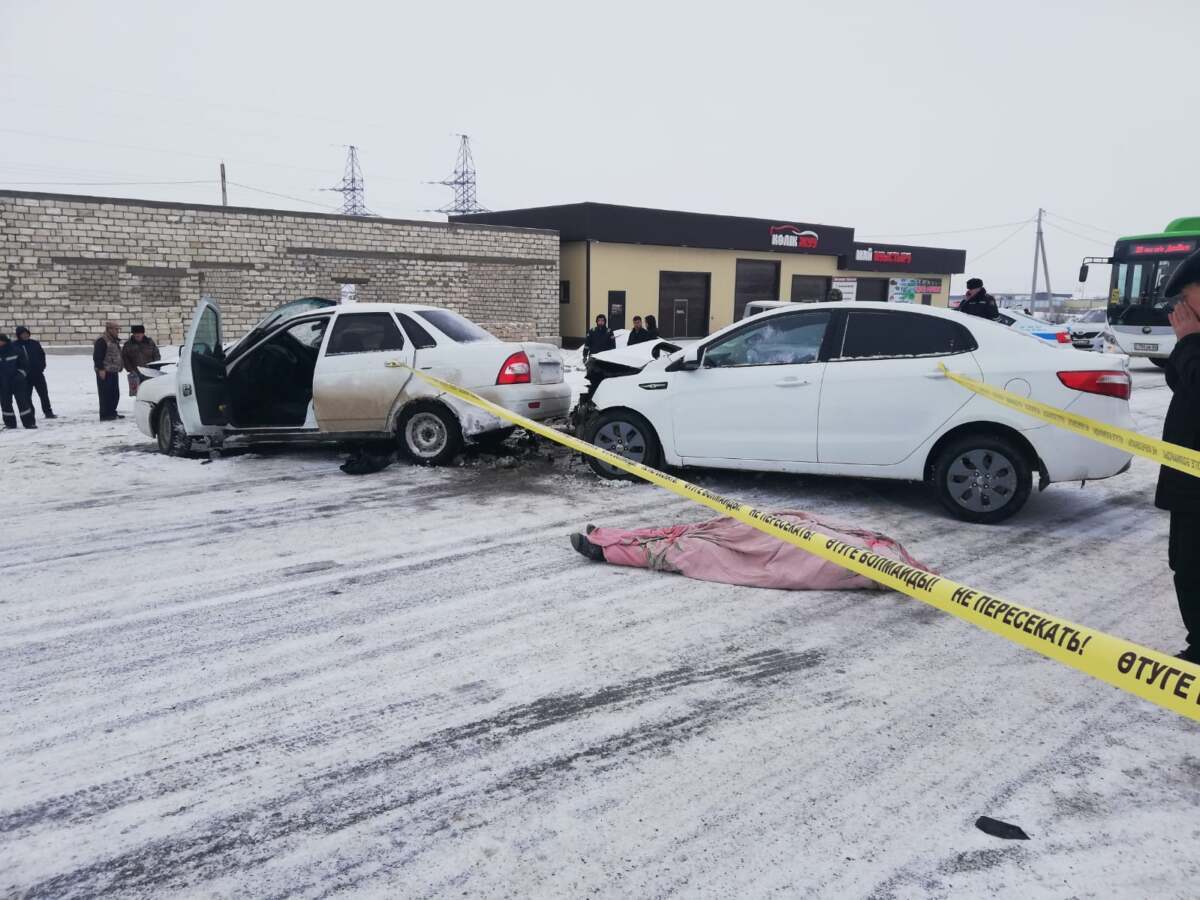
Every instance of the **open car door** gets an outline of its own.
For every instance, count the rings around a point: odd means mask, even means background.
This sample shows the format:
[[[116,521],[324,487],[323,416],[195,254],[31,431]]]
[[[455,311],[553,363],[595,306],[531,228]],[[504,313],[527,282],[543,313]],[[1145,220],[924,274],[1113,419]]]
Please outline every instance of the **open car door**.
[[[180,419],[188,435],[195,437],[223,435],[227,420],[227,397],[225,356],[221,341],[220,313],[218,304],[210,297],[202,297],[199,303],[180,352],[177,374],[177,393],[176,400]]]

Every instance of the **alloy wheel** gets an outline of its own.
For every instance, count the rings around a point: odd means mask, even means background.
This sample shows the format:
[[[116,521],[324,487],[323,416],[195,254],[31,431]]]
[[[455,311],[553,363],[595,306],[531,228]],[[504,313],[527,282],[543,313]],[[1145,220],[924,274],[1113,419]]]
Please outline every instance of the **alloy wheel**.
[[[964,508],[973,512],[986,512],[999,510],[1011,501],[1017,491],[1018,477],[1012,461],[1002,453],[991,449],[975,449],[966,452],[957,457],[949,467],[946,476],[946,487],[951,497]]]

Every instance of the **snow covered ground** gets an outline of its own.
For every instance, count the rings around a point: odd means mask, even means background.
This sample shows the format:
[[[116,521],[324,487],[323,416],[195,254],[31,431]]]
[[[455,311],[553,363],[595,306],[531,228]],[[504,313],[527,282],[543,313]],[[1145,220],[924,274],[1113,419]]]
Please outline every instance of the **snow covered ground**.
[[[323,896],[332,892],[413,897],[648,896],[1196,896],[1200,749],[1195,725],[895,593],[777,593],[589,564],[570,549],[566,536],[588,522],[635,525],[704,517],[707,512],[650,486],[598,483],[580,462],[555,451],[516,462],[480,457],[441,471],[397,465],[371,477],[344,476],[334,451],[265,451],[201,461],[158,457],[131,421],[99,424],[87,357],[52,357],[48,374],[61,420],[0,436],[5,518],[0,559],[0,894],[24,896]],[[1166,561],[1166,516],[1151,507],[1155,467],[1136,460],[1130,473],[1102,484],[1052,486],[1005,527],[970,526],[948,519],[918,486],[834,479],[692,473],[694,480],[768,508],[798,508],[887,531],[953,578],[1173,653],[1183,638]],[[1138,365],[1133,406],[1140,429],[1158,435],[1168,396],[1159,371]],[[1006,843],[973,827],[980,814],[1019,824],[1033,839]]]

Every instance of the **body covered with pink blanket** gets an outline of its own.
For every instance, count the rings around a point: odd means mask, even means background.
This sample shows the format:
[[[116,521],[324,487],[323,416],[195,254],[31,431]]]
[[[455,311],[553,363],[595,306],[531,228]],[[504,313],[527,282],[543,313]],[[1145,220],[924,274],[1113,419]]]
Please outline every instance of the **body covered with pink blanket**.
[[[676,573],[700,580],[758,587],[798,590],[878,589],[877,583],[727,516],[699,523],[637,529],[597,528],[586,539],[602,548],[606,562]],[[897,541],[875,532],[832,525],[802,511],[781,511],[774,514],[838,540],[923,569],[927,568],[910,556]]]

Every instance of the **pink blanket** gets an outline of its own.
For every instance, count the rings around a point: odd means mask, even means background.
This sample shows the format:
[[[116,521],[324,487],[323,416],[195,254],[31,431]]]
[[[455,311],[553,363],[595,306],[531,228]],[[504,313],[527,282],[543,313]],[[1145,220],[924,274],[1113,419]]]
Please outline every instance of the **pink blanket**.
[[[607,562],[682,574],[700,580],[758,587],[798,590],[877,589],[879,584],[729,517],[722,517],[699,523],[640,529],[597,528],[587,539],[602,548]],[[896,541],[877,532],[834,526],[801,511],[782,511],[775,514],[831,537],[926,570]]]

